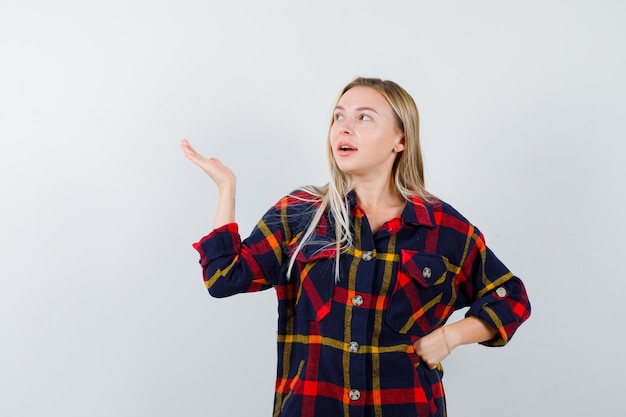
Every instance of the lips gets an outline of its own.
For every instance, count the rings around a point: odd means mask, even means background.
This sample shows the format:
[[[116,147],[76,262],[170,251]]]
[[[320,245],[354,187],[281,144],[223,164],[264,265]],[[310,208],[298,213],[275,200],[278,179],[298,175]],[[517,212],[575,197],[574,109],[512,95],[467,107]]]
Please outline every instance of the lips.
[[[337,151],[341,153],[347,153],[359,150],[355,147],[355,146],[347,142],[340,142],[337,147]]]

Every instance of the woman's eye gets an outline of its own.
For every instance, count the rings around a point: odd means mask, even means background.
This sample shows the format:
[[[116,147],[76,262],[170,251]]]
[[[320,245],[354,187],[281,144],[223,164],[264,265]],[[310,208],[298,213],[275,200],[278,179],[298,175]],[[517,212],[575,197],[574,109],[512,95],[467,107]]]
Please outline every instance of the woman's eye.
[[[360,120],[369,121],[371,120],[370,116],[369,116],[365,114],[364,114],[359,117]]]
[[[343,118],[344,118],[342,114],[335,114],[334,118],[336,121],[343,120]]]

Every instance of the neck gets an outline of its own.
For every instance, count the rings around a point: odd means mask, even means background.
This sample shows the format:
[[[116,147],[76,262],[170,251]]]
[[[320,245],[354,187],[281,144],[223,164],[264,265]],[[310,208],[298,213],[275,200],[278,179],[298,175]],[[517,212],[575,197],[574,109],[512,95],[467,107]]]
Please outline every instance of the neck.
[[[381,180],[374,179],[362,180],[353,179],[354,190],[358,204],[363,208],[376,207],[385,207],[404,205],[404,200],[401,195],[397,192],[394,182],[389,178]]]

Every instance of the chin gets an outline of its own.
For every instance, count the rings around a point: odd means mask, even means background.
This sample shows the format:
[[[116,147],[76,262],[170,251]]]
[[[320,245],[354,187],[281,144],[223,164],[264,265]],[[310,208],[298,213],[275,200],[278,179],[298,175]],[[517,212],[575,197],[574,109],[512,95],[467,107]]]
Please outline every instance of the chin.
[[[347,166],[344,165],[346,164],[337,164],[338,167],[341,172],[345,174],[350,175],[354,174],[355,170],[354,168]]]

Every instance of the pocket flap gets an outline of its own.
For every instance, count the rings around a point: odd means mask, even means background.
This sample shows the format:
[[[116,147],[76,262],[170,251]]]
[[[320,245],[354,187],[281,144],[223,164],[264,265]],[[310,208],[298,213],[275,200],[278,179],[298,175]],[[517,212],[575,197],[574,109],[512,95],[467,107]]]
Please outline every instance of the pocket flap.
[[[314,235],[309,241],[297,254],[295,267],[298,272],[298,290],[296,298],[296,316],[301,319],[320,321],[328,315],[331,309],[335,282],[334,275],[335,266],[336,248],[332,242],[325,240],[320,235]],[[290,256],[293,256],[298,244],[296,241],[287,248]]]
[[[427,287],[441,283],[446,278],[447,268],[444,259],[439,255],[420,252],[412,250],[401,250],[401,267],[404,273],[417,281],[422,287]]]

